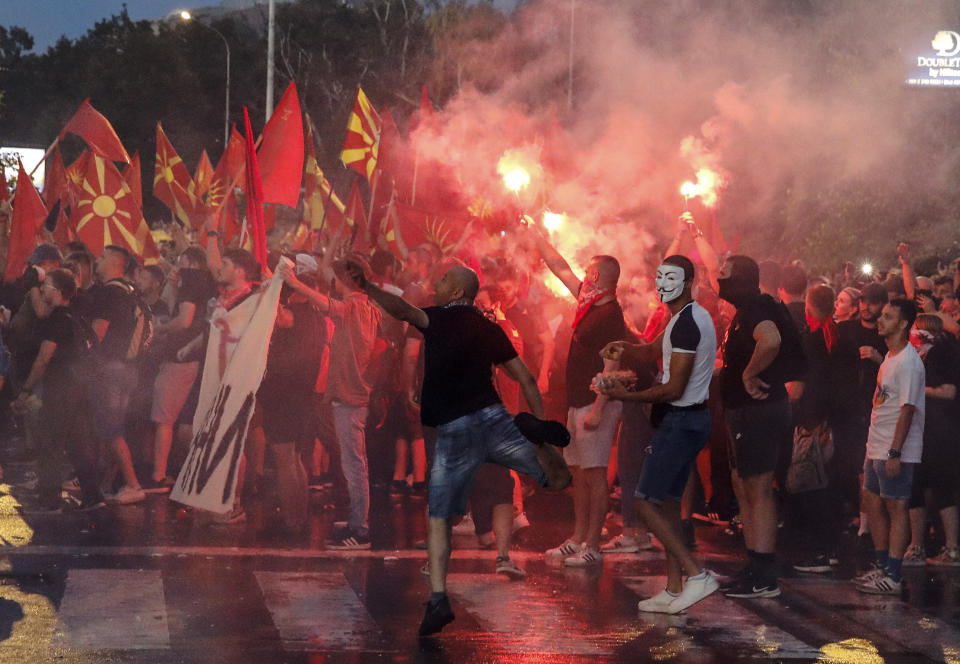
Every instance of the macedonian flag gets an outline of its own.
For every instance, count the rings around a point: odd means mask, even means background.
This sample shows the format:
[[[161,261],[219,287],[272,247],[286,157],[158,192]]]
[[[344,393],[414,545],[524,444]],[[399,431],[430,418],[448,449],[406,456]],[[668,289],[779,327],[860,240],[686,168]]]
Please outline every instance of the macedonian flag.
[[[155,173],[153,188],[153,195],[160,200],[185,224],[197,228],[203,223],[205,214],[204,206],[195,193],[194,181],[186,166],[166,136],[159,122],[156,134],[156,150]]]
[[[77,237],[84,242],[95,255],[99,255],[105,246],[115,244],[125,246],[139,257],[144,254],[146,238],[150,238],[148,231],[144,237],[143,216],[128,185],[114,164],[100,156],[91,153],[87,159],[76,207],[72,212],[70,225],[76,229]]]
[[[379,150],[380,137],[382,125],[380,117],[367,98],[362,89],[358,87],[354,108],[348,120],[347,132],[341,155],[341,159],[344,164],[356,171],[370,180],[376,166]]]

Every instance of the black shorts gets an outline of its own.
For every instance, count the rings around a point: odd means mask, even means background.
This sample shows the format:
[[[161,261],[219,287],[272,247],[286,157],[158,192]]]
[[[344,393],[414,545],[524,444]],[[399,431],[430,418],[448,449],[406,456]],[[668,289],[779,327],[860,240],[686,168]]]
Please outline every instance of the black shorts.
[[[788,446],[792,436],[792,427],[788,400],[780,400],[772,402],[760,401],[745,407],[726,409],[724,415],[730,434],[731,452],[729,456],[731,464],[741,478],[754,476],[772,472],[776,469],[779,450]]]
[[[318,398],[311,385],[292,386],[287,384],[264,381],[257,395],[257,401],[262,419],[261,423],[268,443],[296,443],[299,449],[312,448],[317,428],[315,403]]]

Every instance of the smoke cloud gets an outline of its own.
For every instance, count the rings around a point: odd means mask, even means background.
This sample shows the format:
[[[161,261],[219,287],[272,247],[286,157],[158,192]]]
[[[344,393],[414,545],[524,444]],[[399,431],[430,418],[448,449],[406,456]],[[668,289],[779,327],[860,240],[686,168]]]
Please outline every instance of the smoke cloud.
[[[517,207],[535,216],[547,209],[569,216],[552,237],[560,250],[581,266],[591,254],[608,253],[620,258],[626,278],[647,279],[673,234],[684,203],[678,188],[705,166],[721,176],[715,219],[729,244],[760,259],[803,257],[813,264],[830,265],[842,255],[894,249],[896,227],[909,236],[912,222],[943,209],[928,203],[952,195],[960,152],[947,137],[957,133],[952,118],[960,90],[917,90],[903,85],[912,54],[927,49],[937,30],[960,28],[960,9],[952,2],[773,0],[749,2],[622,0],[543,0],[520,6],[497,34],[465,43],[460,52],[461,90],[442,107],[437,124],[415,130],[410,138],[420,154],[450,164],[466,198]],[[521,152],[541,166],[528,188],[515,195],[505,189],[495,167],[506,151]],[[874,194],[898,201],[897,218],[872,218],[870,228],[855,227]],[[574,12],[572,107],[567,105],[571,7]],[[690,209],[705,223],[713,213],[697,201]],[[916,238],[931,247],[944,238]]]

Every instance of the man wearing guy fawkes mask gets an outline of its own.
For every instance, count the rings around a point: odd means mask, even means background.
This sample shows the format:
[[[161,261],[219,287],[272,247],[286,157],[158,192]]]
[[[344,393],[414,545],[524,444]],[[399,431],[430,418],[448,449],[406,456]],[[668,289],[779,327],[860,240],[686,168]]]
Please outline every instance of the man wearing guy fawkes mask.
[[[650,344],[634,345],[619,341],[608,344],[601,353],[603,359],[652,362],[662,358],[663,374],[660,384],[632,393],[619,384],[601,392],[613,400],[650,402],[658,416],[652,418],[657,429],[646,452],[639,481],[634,495],[636,508],[649,528],[663,544],[668,556],[668,586],[660,593],[639,603],[638,610],[647,612],[679,613],[718,590],[719,583],[690,552],[681,533],[680,502],[697,456],[709,440],[710,418],[707,403],[717,345],[714,326],[710,314],[692,299],[692,289],[695,273],[693,262],[681,255],[671,255],[657,268],[656,289],[660,300],[669,308],[671,317],[664,331]],[[684,585],[682,577],[684,573],[688,576]]]
[[[760,292],[758,264],[750,257],[734,255],[728,258],[723,265],[718,278],[719,296],[738,309],[722,345],[723,368],[720,377],[722,401],[731,442],[732,483],[740,507],[748,559],[748,566],[721,590],[728,596],[742,599],[780,596],[774,555],[777,521],[772,483],[779,450],[787,445],[792,434],[789,404],[784,383],[796,377],[787,375],[788,351],[794,351],[784,341],[797,339],[797,332],[782,306],[771,297]]]

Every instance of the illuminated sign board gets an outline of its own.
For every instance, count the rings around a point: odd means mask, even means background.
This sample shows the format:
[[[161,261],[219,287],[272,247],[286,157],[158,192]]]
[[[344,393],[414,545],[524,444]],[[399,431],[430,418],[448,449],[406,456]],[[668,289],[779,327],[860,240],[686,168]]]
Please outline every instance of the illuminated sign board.
[[[949,30],[941,30],[936,32],[930,44],[930,49],[925,52],[915,54],[912,58],[908,75],[906,81],[907,85],[921,87],[960,87],[960,32]]]

